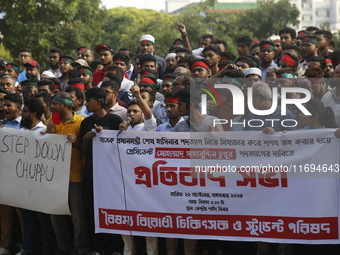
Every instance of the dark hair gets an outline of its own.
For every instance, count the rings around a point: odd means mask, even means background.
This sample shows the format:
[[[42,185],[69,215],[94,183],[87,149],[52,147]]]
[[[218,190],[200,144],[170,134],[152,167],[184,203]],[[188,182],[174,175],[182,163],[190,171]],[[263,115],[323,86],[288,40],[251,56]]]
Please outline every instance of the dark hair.
[[[224,76],[225,75],[229,77],[236,78],[244,78],[245,76],[245,74],[240,70],[228,70],[224,72]]]
[[[83,79],[82,79],[78,77],[76,78],[71,79],[68,81],[68,85],[71,85],[77,83],[81,83],[85,84]]]
[[[155,92],[151,92],[151,91],[145,89],[141,89],[140,92],[140,93],[145,92],[147,92],[149,94],[150,100],[148,101],[155,102]]]
[[[178,47],[172,46],[168,49],[168,53],[174,53],[176,48]]]
[[[35,98],[28,98],[30,99],[25,99],[24,104],[25,107],[26,105],[29,109],[29,111],[37,113],[36,114],[36,118],[39,120],[44,112],[44,108],[42,103],[39,99]]]
[[[200,95],[198,92],[199,90],[193,88],[191,89],[190,87],[186,87],[176,92],[175,93],[175,97],[191,98],[190,99],[190,103],[187,103],[188,106],[191,103],[193,103],[194,106],[197,110],[199,107],[199,105],[201,100]]]
[[[110,65],[107,69],[108,72],[106,73],[111,72],[117,75],[118,77],[119,79],[120,77],[120,81],[122,81],[124,77],[124,73],[122,69],[116,66],[114,66]]]
[[[313,115],[317,114],[318,112],[319,116],[318,120],[321,125],[327,128],[337,128],[337,126],[336,124],[333,110],[329,107],[325,107],[323,103],[319,100],[314,99],[310,99],[305,105],[305,106],[309,112]]]
[[[6,90],[0,88],[0,93],[5,94],[7,95],[11,93],[10,91]]]
[[[113,92],[118,92],[120,88],[120,84],[117,79],[113,79],[115,80],[107,80],[102,82],[101,87],[101,88],[105,87],[109,87],[112,91],[113,89]]]
[[[310,78],[322,78],[324,75],[324,73],[322,69],[313,67],[308,67],[310,68],[307,68],[304,74],[305,77]]]
[[[223,44],[224,48],[225,46],[225,51],[229,50],[228,49],[228,44],[225,40],[219,39],[214,39],[212,43],[213,44]]]
[[[102,64],[101,63],[101,62],[97,60],[93,60],[89,65],[93,70],[96,70],[97,66]]]
[[[306,31],[312,31],[317,30],[315,31],[319,30],[319,28],[314,26],[310,26],[306,28]]]
[[[235,62],[236,58],[237,58],[236,55],[229,51],[224,51],[226,52],[221,52],[221,60],[224,56],[225,58],[226,56],[227,60],[231,60],[231,61]]]
[[[162,76],[163,81],[165,78],[169,78],[174,79],[178,76],[172,73],[167,73]]]
[[[237,38],[237,43],[245,43],[249,48],[252,42],[252,39],[247,35],[243,35]]]
[[[230,60],[226,60],[224,61],[220,61],[218,64],[218,66],[219,68],[223,66],[224,67],[228,65],[229,64],[235,64],[235,62]]]
[[[334,51],[330,54],[329,59],[334,60],[340,60],[340,50],[336,50]]]
[[[259,43],[254,43],[252,44],[251,45],[249,51],[250,49],[250,51],[255,48],[258,47],[260,47]]]
[[[289,33],[292,39],[296,39],[296,30],[290,27],[284,27],[286,28],[282,28],[279,32],[279,36],[281,36],[281,34],[285,33]]]
[[[62,56],[63,53],[62,52],[59,48],[53,48],[48,52],[51,53],[58,53],[60,58],[61,55]]]
[[[331,48],[335,49],[336,48],[336,44],[335,41],[331,40],[329,44],[328,45],[329,48]]]
[[[68,76],[69,80],[74,79],[79,77],[79,74],[77,68],[75,68],[71,69],[68,73]]]
[[[201,36],[201,41],[203,39],[207,39],[207,38],[211,39],[212,42],[214,40],[214,36],[211,34],[205,34]]]
[[[185,57],[193,56],[192,52],[186,48],[176,48],[175,51],[175,53],[181,53],[179,52],[185,53]]]
[[[51,80],[54,84],[59,85],[61,85],[61,81],[57,78],[53,77],[50,77],[45,79],[46,80]]]
[[[140,108],[140,104],[138,100],[139,99],[133,99],[128,103],[127,108],[131,106],[132,105],[138,105]]]
[[[105,77],[109,78],[109,80],[113,80],[113,81],[117,82],[118,85],[119,83],[119,89],[121,85],[121,82],[120,77],[116,74],[111,72],[107,72],[109,73],[106,73]]]
[[[131,49],[127,47],[123,47],[121,48],[120,48],[118,52],[121,53],[123,53],[120,51],[128,51],[128,54],[129,58],[132,58],[133,56]],[[126,54],[125,52],[124,54]]]
[[[326,40],[331,40],[332,38],[332,33],[330,31],[324,30],[318,30],[313,34],[318,35],[320,34],[323,35]]]
[[[284,68],[277,70],[275,73],[276,75],[285,74],[283,73],[290,74],[294,75],[294,71],[292,69],[288,68]]]
[[[65,92],[70,92],[74,91],[77,99],[82,99],[82,102],[80,106],[84,106],[83,105],[85,101],[84,94],[83,90],[82,90],[79,88],[75,86],[72,86],[72,84],[68,84],[70,85],[66,87]]]
[[[42,97],[44,102],[50,104],[50,106],[52,102],[52,98],[51,94],[45,91],[43,91],[36,93],[34,96],[34,98],[38,98]]]
[[[249,67],[258,67],[258,64],[255,60],[250,57],[250,55],[246,55],[248,56],[242,56],[237,58],[235,62],[236,64],[239,61],[243,62],[247,64],[248,64]]]
[[[8,100],[14,103],[20,105],[18,106],[22,106],[22,97],[19,95],[15,93],[12,93],[8,94],[4,96],[4,100]]]
[[[145,62],[154,62],[156,66],[157,62],[156,57],[150,54],[145,54],[143,55],[139,58],[139,63],[141,67],[142,67]]]
[[[322,71],[323,70],[325,69],[327,64],[325,59],[323,57],[319,56],[315,56],[311,58],[310,62],[319,62],[321,66]]]
[[[188,63],[189,67],[190,67],[193,62],[194,61],[197,59],[192,56],[187,56],[189,57],[183,57],[177,60],[177,67],[181,65],[180,64],[184,63]]]
[[[50,91],[52,92],[54,89],[54,84],[52,80],[48,79],[43,79],[45,80],[41,80],[37,83],[37,87],[44,86],[48,85],[46,86],[48,86]]]
[[[285,50],[295,50],[297,53],[298,54],[297,57],[300,57],[302,55],[302,51],[301,47],[300,47],[296,45],[287,45],[285,48]]]
[[[117,61],[118,58],[120,58],[125,64],[127,66],[129,65],[130,59],[129,55],[128,55],[124,53],[116,53],[113,58],[113,61]]]
[[[209,50],[214,52],[215,53],[220,56],[222,51],[221,50],[217,45],[210,45],[206,46],[203,50],[203,54],[208,51],[209,51]]]
[[[97,87],[93,87],[88,90],[85,91],[85,97],[90,98],[96,98],[100,100],[101,108],[103,109],[106,105],[106,93],[104,89]]]
[[[19,51],[22,52],[27,52],[32,53],[32,52],[31,48],[26,47],[24,48],[23,48]]]

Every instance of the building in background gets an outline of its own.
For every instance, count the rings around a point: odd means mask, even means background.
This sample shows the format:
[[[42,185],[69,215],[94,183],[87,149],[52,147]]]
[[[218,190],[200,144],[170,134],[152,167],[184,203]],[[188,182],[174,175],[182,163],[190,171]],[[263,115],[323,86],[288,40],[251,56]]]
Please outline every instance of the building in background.
[[[340,0],[290,0],[290,4],[295,4],[300,12],[299,21],[300,21],[299,25],[295,27],[298,31],[306,28],[309,26],[315,26],[321,28],[330,28],[332,32],[337,32],[337,30],[340,30]],[[243,10],[248,9],[257,8],[258,5],[256,0],[218,0],[214,7],[215,11],[227,13],[236,13]],[[189,0],[166,0],[166,11],[172,14],[177,14],[185,10],[188,5],[196,4]]]

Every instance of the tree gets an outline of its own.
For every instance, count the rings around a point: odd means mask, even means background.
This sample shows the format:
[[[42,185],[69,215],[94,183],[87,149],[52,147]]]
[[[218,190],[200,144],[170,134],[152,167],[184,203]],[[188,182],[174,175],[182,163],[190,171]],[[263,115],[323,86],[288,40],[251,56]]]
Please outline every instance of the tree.
[[[296,4],[291,5],[289,0],[280,0],[276,2],[273,0],[267,0],[265,1],[259,1],[259,7],[255,9],[250,9],[240,13],[238,16],[238,23],[240,27],[243,27],[250,31],[252,36],[259,39],[264,39],[268,38],[273,35],[277,35],[280,29],[287,26],[296,26],[299,22],[297,19],[299,15],[299,11],[295,5]]]
[[[116,50],[122,47],[129,47],[135,54],[139,46],[141,34],[152,34],[155,38],[156,50],[156,54],[164,58],[168,53],[168,49],[173,45],[173,41],[180,36],[177,26],[176,20],[176,16],[166,13],[162,13],[152,10],[132,8],[114,8],[109,10],[108,11],[108,17],[103,25],[102,29],[106,32],[96,40],[96,44],[102,44],[104,43],[112,46]]]
[[[85,45],[90,46],[93,42],[101,33],[101,20],[105,18],[105,11],[99,7],[100,0],[67,0],[63,1],[49,0],[14,0],[10,1],[4,0],[0,0],[1,10],[6,14],[0,21],[0,31],[3,37],[0,39],[6,49],[10,51],[11,56],[16,59],[21,48],[26,47],[30,47],[34,58],[43,65],[45,65],[49,50],[54,47],[58,47],[64,52],[70,54],[74,54],[78,46]]]

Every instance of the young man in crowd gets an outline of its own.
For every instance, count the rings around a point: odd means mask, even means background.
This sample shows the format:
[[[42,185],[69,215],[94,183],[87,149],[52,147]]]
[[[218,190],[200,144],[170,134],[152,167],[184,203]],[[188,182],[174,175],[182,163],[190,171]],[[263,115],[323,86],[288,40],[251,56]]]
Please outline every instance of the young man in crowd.
[[[119,130],[119,126],[123,119],[117,115],[106,112],[105,108],[106,104],[106,92],[103,88],[94,87],[85,92],[86,105],[88,112],[93,113],[92,115],[85,119],[81,124],[80,130],[81,142],[81,151],[83,156],[85,156],[85,162],[82,176],[86,203],[87,203],[86,212],[88,227],[89,231],[91,251],[101,252],[103,248],[101,237],[97,234],[95,234],[94,225],[94,214],[93,210],[94,206],[93,187],[93,153],[92,146],[93,148],[92,139],[97,134],[91,130],[95,129],[97,133],[104,129],[113,130]]]

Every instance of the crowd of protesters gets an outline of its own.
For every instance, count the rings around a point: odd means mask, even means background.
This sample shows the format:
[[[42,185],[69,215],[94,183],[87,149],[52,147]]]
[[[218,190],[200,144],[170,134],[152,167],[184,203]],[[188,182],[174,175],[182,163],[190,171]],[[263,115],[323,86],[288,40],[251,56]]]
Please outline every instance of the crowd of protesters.
[[[123,248],[117,251],[127,255],[136,253],[135,243],[137,238],[127,235],[122,236],[94,234],[94,215],[92,138],[103,129],[119,130],[175,132],[194,132],[260,130],[267,134],[282,131],[340,127],[340,76],[340,52],[332,40],[332,33],[312,27],[297,32],[288,26],[278,31],[277,40],[253,39],[244,34],[237,39],[237,56],[228,50],[228,43],[209,34],[202,34],[198,50],[191,48],[185,25],[177,23],[181,37],[169,43],[169,53],[164,59],[156,54],[156,40],[151,34],[140,35],[140,44],[134,49],[123,47],[117,50],[106,44],[97,45],[94,49],[83,46],[77,49],[77,57],[62,53],[57,47],[45,53],[49,60],[50,70],[41,70],[29,47],[19,50],[19,64],[0,59],[0,118],[2,127],[66,135],[72,146],[69,186],[69,205],[72,216],[52,215],[0,204],[0,222],[1,228],[0,255],[16,254],[20,255],[35,254],[105,254],[105,248],[116,242],[121,243]],[[296,120],[297,125],[282,126],[281,122],[267,123],[260,127],[254,127],[247,124],[252,119],[262,119],[249,111],[246,104],[244,115],[236,116],[233,112],[233,97],[229,90],[223,89],[218,90],[218,96],[208,92],[207,114],[202,114],[201,96],[217,83],[233,84],[247,94],[247,88],[253,88],[253,105],[255,109],[266,110],[271,108],[273,99],[272,87],[279,89],[276,95],[280,101],[281,87],[298,87],[310,90],[313,99],[304,105],[312,115],[306,117],[296,105],[288,105],[286,115],[282,116],[280,106],[267,118]],[[169,255],[224,254],[257,255],[271,254],[271,244],[262,242],[244,242],[200,241],[185,239],[179,243],[175,238],[168,238],[162,241],[155,237],[146,237],[146,251],[147,255],[165,254]],[[312,253],[318,250],[314,247],[286,244],[275,245],[279,254],[336,254],[337,247],[322,246],[319,253]],[[231,121],[222,125],[211,125],[216,118],[230,120],[240,123],[244,120],[245,125],[231,126]],[[286,94],[286,98],[304,98],[303,94],[292,92]],[[164,250],[159,244],[164,243]]]

